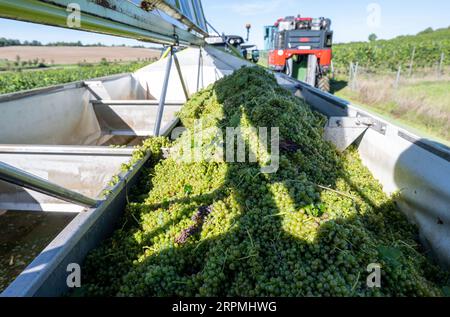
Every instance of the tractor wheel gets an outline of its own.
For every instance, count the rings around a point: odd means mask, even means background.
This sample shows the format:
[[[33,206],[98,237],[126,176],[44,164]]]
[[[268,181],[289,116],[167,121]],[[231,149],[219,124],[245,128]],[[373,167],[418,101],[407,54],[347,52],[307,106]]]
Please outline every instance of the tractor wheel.
[[[318,85],[317,88],[318,88],[322,91],[326,92],[330,92],[330,80],[328,76],[322,76],[324,77],[320,77],[318,81]]]

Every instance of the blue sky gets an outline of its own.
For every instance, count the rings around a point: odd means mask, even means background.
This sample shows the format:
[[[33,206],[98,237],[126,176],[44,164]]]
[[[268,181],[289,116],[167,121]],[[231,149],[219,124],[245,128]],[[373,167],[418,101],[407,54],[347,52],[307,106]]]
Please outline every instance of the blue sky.
[[[387,39],[404,34],[414,34],[428,27],[438,28],[450,26],[450,0],[380,0],[376,1],[364,0],[253,0],[229,0],[225,1],[209,0],[203,0],[206,15],[216,28],[231,33],[244,35],[245,31],[244,27],[245,23],[251,23],[253,27],[250,41],[263,47],[263,25],[271,25],[280,17],[299,14],[309,17],[327,17],[332,19],[335,42],[344,42],[366,40],[371,33],[376,33],[380,38]],[[374,12],[369,4],[377,3],[380,10],[380,24],[376,26],[367,21],[370,15]]]
[[[280,17],[299,14],[303,16],[318,17],[322,16],[331,18],[333,22],[333,29],[335,33],[335,42],[343,42],[367,40],[369,33],[376,33],[380,38],[387,39],[404,34],[414,34],[428,27],[438,28],[450,26],[450,0],[377,0],[342,0],[338,1],[326,0],[212,0],[203,0],[203,4],[207,18],[219,31],[231,34],[245,35],[245,23],[251,23],[253,27],[251,35],[251,42],[263,48],[263,26],[272,24]],[[13,38],[23,40],[38,40],[42,42],[67,41],[81,41],[85,43],[123,44],[132,45],[142,44],[136,41],[94,34],[0,19],[0,37]],[[371,21],[379,21],[379,23],[367,23]],[[369,18],[375,17],[380,17],[374,20]],[[375,7],[369,5],[375,3]]]

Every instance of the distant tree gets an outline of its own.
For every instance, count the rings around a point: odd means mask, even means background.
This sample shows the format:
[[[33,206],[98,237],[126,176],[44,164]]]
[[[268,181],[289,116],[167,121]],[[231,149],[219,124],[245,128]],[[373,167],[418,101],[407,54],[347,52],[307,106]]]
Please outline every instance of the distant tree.
[[[2,38],[0,38],[0,47],[11,46],[19,46],[23,44],[18,40]]]
[[[417,35],[420,35],[432,33],[434,32],[433,28],[430,27],[418,33]]]
[[[375,34],[374,33],[370,34],[368,39],[369,39],[370,42],[373,42],[377,40],[378,38],[379,37]]]

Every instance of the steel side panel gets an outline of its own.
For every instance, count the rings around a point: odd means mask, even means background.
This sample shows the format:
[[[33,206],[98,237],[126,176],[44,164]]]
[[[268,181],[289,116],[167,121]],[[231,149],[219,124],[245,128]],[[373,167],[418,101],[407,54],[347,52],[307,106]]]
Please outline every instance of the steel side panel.
[[[152,131],[156,120],[158,107],[156,106],[123,106],[95,105],[94,109],[97,116],[100,120],[100,125],[103,132],[107,134],[111,131],[120,130],[137,132],[142,131]],[[172,107],[165,107],[162,122],[163,127],[176,117],[176,114],[182,107]]]
[[[10,99],[0,103],[0,144],[75,145],[101,145],[103,134],[93,107],[90,101],[95,97],[84,87],[80,87],[71,83],[67,89],[57,89],[53,91],[38,93],[17,98],[11,98],[20,95],[20,93],[12,95]],[[136,99],[145,95],[144,88],[130,75],[103,81],[104,86],[113,99],[123,100],[130,99]]]
[[[72,89],[45,95],[37,95],[21,99],[8,102],[0,103],[0,144],[71,144],[75,145],[92,144],[100,137],[100,130],[92,108],[88,105],[89,95],[84,89]]]
[[[1,297],[55,297],[65,295],[69,290],[66,280],[68,275],[67,266],[72,263],[81,264],[90,250],[96,247],[114,231],[118,220],[123,213],[126,203],[127,191],[133,186],[136,181],[142,166],[148,159],[149,154],[137,164],[114,188],[107,201],[103,202],[97,209],[88,210],[79,214],[50,244],[0,296]]]
[[[400,209],[407,215],[408,219],[419,227],[422,240],[428,248],[429,247],[444,266],[450,267],[450,163],[410,142],[399,137],[396,129],[391,129],[389,134],[385,136],[370,129],[362,139],[359,148],[359,152],[363,162],[377,179],[382,183],[385,191],[389,194],[400,192],[398,201]]]
[[[0,161],[4,162],[15,167],[47,180],[58,185],[92,198],[98,197],[114,176],[120,173],[121,165],[129,161],[132,155],[114,155],[70,154],[28,153],[4,153],[0,152]],[[29,210],[35,211],[52,209],[49,205],[56,204],[56,205],[65,204],[61,200],[26,189],[0,181],[0,209]],[[11,208],[14,204],[17,208]]]

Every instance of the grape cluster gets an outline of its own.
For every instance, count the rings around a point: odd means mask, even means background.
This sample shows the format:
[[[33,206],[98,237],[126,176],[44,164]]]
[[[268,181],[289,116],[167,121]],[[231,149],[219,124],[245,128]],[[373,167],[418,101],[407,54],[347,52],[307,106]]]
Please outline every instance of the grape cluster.
[[[203,128],[215,127],[225,131],[227,127],[279,127],[282,147],[279,171],[273,174],[262,174],[263,155],[256,151],[257,163],[231,163],[223,161],[181,161],[176,158],[187,145],[194,146],[195,142],[189,133],[184,133],[172,146],[173,150],[167,160],[153,160],[154,165],[145,172],[126,210],[122,226],[113,237],[89,255],[85,264],[86,283],[79,293],[86,296],[370,296],[440,296],[449,276],[427,258],[417,239],[418,232],[398,210],[393,200],[384,194],[381,186],[361,162],[354,148],[342,154],[322,138],[325,118],[311,110],[308,105],[278,86],[275,77],[258,68],[243,68],[195,95],[178,114],[188,131],[195,130],[195,120],[202,119]],[[382,288],[369,288],[367,284],[367,266],[372,263],[380,263],[382,268]],[[162,140],[149,139],[145,148],[157,153]],[[214,137],[207,134],[200,148],[209,147]],[[249,149],[255,144],[248,142]]]
[[[198,232],[203,224],[205,218],[210,214],[212,210],[211,207],[207,206],[204,206],[200,207],[197,213],[192,217],[192,221],[195,223],[188,228],[182,231],[182,232],[178,238],[174,241],[178,244],[182,244],[186,243],[187,239],[191,236]]]

